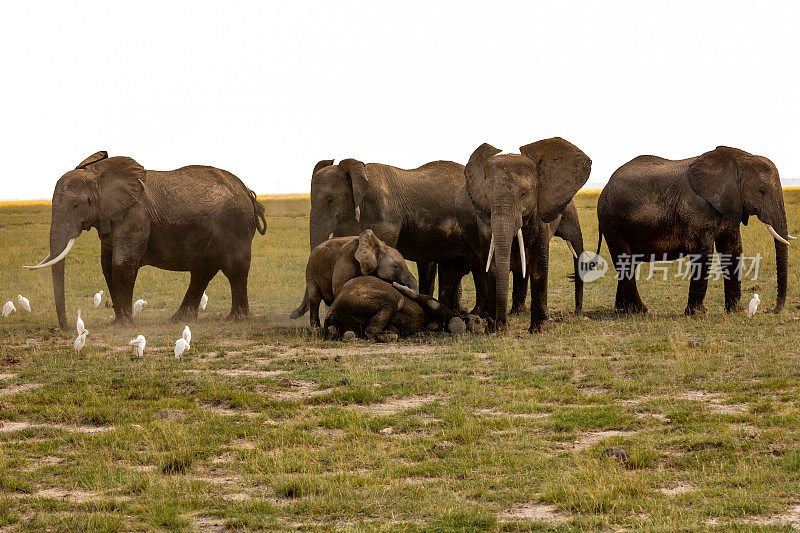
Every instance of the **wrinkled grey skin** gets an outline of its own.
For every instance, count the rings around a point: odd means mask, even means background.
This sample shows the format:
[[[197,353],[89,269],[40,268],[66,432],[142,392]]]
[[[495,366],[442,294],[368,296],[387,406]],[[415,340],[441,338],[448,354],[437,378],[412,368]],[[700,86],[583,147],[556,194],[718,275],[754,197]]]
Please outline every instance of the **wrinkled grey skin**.
[[[551,237],[556,236],[570,244],[578,257],[583,253],[584,249],[582,234],[576,204],[572,200],[561,215],[549,225]],[[518,248],[513,248],[512,253],[512,262],[513,282],[511,315],[521,312],[524,308],[527,295],[527,284],[529,276],[523,278],[519,263],[520,259]],[[569,278],[575,283],[574,300],[574,312],[579,315],[582,311],[583,293],[583,281],[579,274],[579,260],[573,256],[572,251],[567,250],[573,262],[573,275]],[[530,258],[530,254],[526,254],[526,258]]]
[[[463,332],[465,328],[464,321],[453,311],[429,296],[420,294],[371,276],[359,276],[345,283],[329,310],[325,320],[325,333],[330,336],[333,327],[340,334],[350,329],[371,339],[383,342],[390,339],[392,334],[406,336],[413,334],[432,322],[447,324],[450,332]]]
[[[335,236],[358,235],[363,229],[372,229],[377,237],[388,245],[397,249],[406,259],[417,262],[422,293],[431,293],[434,279],[435,263],[439,263],[440,275],[439,299],[449,307],[456,308],[459,281],[465,270],[467,245],[454,213],[454,203],[457,192],[464,186],[464,165],[448,161],[435,161],[409,171],[382,164],[372,163],[366,164],[353,159],[345,159],[334,165],[332,160],[322,160],[315,166],[311,183],[310,243],[312,250],[331,235]]]
[[[623,261],[621,257],[636,255],[636,263],[650,260],[653,254],[657,260],[673,260],[688,255],[698,255],[694,267],[701,270],[690,282],[686,315],[705,313],[704,299],[708,284],[707,276],[714,248],[734,260],[720,262],[724,277],[725,309],[729,312],[740,309],[742,245],[740,227],[752,216],[769,225],[785,240],[788,236],[787,220],[778,170],[769,159],[734,148],[721,146],[700,156],[676,161],[649,155],[635,158],[615,171],[599,197],[597,210],[600,232],[598,251],[604,235],[619,277],[615,305],[618,310],[629,312],[646,312],[646,308],[639,295],[630,261]],[[788,245],[775,240],[778,291],[775,312],[784,308],[787,293]]]
[[[237,177],[226,171],[206,166],[189,166],[171,171],[148,171],[129,157],[108,157],[107,152],[97,152],[60,178],[55,187],[52,203],[49,258],[56,258],[65,248],[69,240],[94,227],[98,232],[101,244],[101,266],[113,304],[117,324],[131,321],[133,288],[139,268],[148,265],[167,270],[191,272],[191,282],[174,320],[196,316],[202,293],[220,269],[230,281],[232,296],[231,318],[247,315],[249,310],[247,291],[252,239],[256,230],[263,234],[266,230],[263,206],[256,201],[255,196]],[[67,329],[64,289],[64,259],[51,266],[56,310],[60,327]]]
[[[312,328],[320,328],[319,313],[320,302],[323,301],[330,307],[343,286],[349,280],[362,275],[370,275],[390,282],[395,281],[418,292],[418,285],[405,260],[398,251],[379,240],[372,230],[366,230],[357,237],[341,237],[329,239],[314,248],[310,254],[306,269],[306,288],[302,303],[291,315],[294,320],[310,310],[310,323]]]
[[[480,224],[475,224],[468,239],[475,251],[470,258],[470,267],[476,279],[476,290],[486,290],[487,300],[482,311],[484,317],[494,318],[496,328],[505,330],[507,322],[508,283],[513,246],[519,247],[517,232],[521,229],[531,281],[531,332],[538,331],[548,322],[547,297],[547,283],[549,256],[549,243],[552,233],[549,224],[561,214],[577,192],[589,178],[591,159],[577,147],[561,138],[551,138],[520,147],[521,154],[499,154],[500,150],[485,143],[475,150],[465,168],[466,182],[465,191],[457,199],[457,211],[466,212],[464,202],[468,199],[474,209]],[[490,269],[485,289],[477,273],[484,270],[488,258]],[[491,259],[488,254],[492,235],[495,239],[495,250]]]

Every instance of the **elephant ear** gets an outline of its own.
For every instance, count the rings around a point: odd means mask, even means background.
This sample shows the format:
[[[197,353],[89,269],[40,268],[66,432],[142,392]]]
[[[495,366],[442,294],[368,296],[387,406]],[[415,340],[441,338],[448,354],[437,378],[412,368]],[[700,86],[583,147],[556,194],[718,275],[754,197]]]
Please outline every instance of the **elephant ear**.
[[[542,140],[520,147],[520,153],[534,162],[536,169],[538,204],[539,217],[545,222],[551,222],[560,214],[588,179],[590,174],[592,160],[576,146],[562,138],[556,137],[549,139]]]
[[[76,170],[80,169],[84,169],[88,166],[99,161],[103,160],[108,158],[108,153],[105,151],[98,151],[85,159],[80,163],[76,166]]]
[[[369,275],[377,269],[378,265],[378,258],[382,243],[374,234],[372,230],[369,229],[362,232],[359,236],[359,243],[356,251],[354,255],[360,266],[361,273],[364,275]]]
[[[502,151],[487,143],[482,143],[472,154],[465,168],[466,188],[468,194],[473,204],[478,208],[485,212],[490,212],[490,191],[487,183],[486,174],[486,164],[488,159]]]
[[[696,158],[689,166],[687,176],[692,190],[707,201],[720,213],[732,222],[738,223],[743,221],[741,196],[738,184],[738,175],[735,150],[721,146]]]
[[[345,159],[339,162],[339,168],[343,171],[350,181],[351,185],[354,204],[354,209],[356,213],[356,219],[360,222],[360,207],[367,190],[369,184],[364,163],[354,159]]]
[[[99,190],[99,233],[104,234],[111,232],[111,222],[119,223],[131,207],[137,203],[144,193],[145,169],[130,157],[111,157],[94,164],[88,169],[96,174],[96,178]]]
[[[312,173],[312,177],[320,170],[325,167],[333,165],[334,161],[333,159],[331,160],[322,160],[317,163],[314,168]]]

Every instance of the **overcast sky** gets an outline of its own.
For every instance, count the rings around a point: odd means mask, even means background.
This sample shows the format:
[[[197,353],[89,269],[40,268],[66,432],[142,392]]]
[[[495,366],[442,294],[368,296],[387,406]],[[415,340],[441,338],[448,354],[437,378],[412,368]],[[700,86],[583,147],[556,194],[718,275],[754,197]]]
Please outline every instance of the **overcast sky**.
[[[209,164],[232,171],[259,193],[308,192],[312,167],[320,159],[349,157],[410,168],[438,158],[464,162],[482,141],[509,151],[539,139],[560,135],[581,147],[594,161],[590,184],[604,183],[616,167],[642,153],[682,159],[725,144],[768,156],[776,163],[785,182],[800,178],[800,106],[798,102],[799,2],[476,2],[205,2],[194,0],[186,2],[9,2],[4,4],[0,29],[3,170],[0,199],[50,198],[56,180],[88,155],[104,148],[112,155],[130,155],[148,169],[166,170],[189,164]]]

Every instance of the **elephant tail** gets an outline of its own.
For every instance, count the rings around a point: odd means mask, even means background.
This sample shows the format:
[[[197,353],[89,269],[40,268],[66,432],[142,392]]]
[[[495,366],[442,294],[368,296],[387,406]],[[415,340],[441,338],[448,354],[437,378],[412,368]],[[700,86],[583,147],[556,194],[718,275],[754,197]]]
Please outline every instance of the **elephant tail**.
[[[602,244],[603,238],[603,234],[601,229],[599,228],[598,227],[599,236],[597,249],[596,251],[596,255],[599,255]]]
[[[265,207],[258,201],[256,195],[254,191],[248,189],[248,193],[250,198],[253,205],[255,215],[256,219],[256,226],[258,231],[261,235],[265,235],[266,230]]]
[[[296,319],[304,315],[308,311],[310,306],[310,302],[308,294],[308,289],[306,289],[302,302],[299,307],[290,314],[290,318]]]

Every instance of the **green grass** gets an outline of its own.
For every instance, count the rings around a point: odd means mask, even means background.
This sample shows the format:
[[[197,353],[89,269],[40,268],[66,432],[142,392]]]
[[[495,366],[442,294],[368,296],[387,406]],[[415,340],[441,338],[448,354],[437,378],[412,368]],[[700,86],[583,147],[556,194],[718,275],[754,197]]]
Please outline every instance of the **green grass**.
[[[209,285],[209,308],[192,324],[192,349],[176,362],[171,350],[184,325],[168,323],[188,284],[188,275],[143,268],[134,295],[150,303],[133,327],[110,326],[111,308],[92,309],[90,297],[105,286],[99,264],[99,242],[94,232],[81,236],[67,260],[67,316],[81,309],[90,332],[86,349],[78,356],[71,350],[74,333],[56,330],[49,271],[23,272],[21,264],[34,264],[47,254],[49,206],[39,203],[0,203],[0,305],[20,293],[30,298],[34,313],[17,312],[0,322],[0,531],[275,530],[433,531],[634,530],[672,531],[787,530],[800,522],[800,387],[799,311],[793,276],[786,310],[781,314],[725,315],[721,281],[710,281],[706,317],[684,318],[688,281],[640,281],[640,292],[651,313],[630,318],[613,313],[614,277],[586,284],[585,317],[572,316],[571,255],[559,239],[552,241],[549,300],[554,329],[537,335],[526,334],[528,316],[513,317],[507,336],[454,336],[426,334],[389,345],[327,342],[306,332],[307,316],[292,322],[287,315],[301,301],[308,238],[307,198],[266,199],[269,233],[254,240],[250,287],[251,320],[226,323],[230,302],[228,282],[220,275]],[[745,302],[758,291],[766,308],[775,304],[774,247],[762,224],[742,228],[746,255],[763,255],[760,280],[743,282]],[[596,192],[576,196],[588,250],[597,246]],[[791,233],[800,234],[800,191],[785,191]],[[623,466],[601,456],[603,449],[623,445],[632,461]],[[149,341],[144,358],[133,358],[126,342],[141,332]],[[471,281],[465,281],[465,301],[475,301]],[[799,257],[791,246],[791,266]]]

